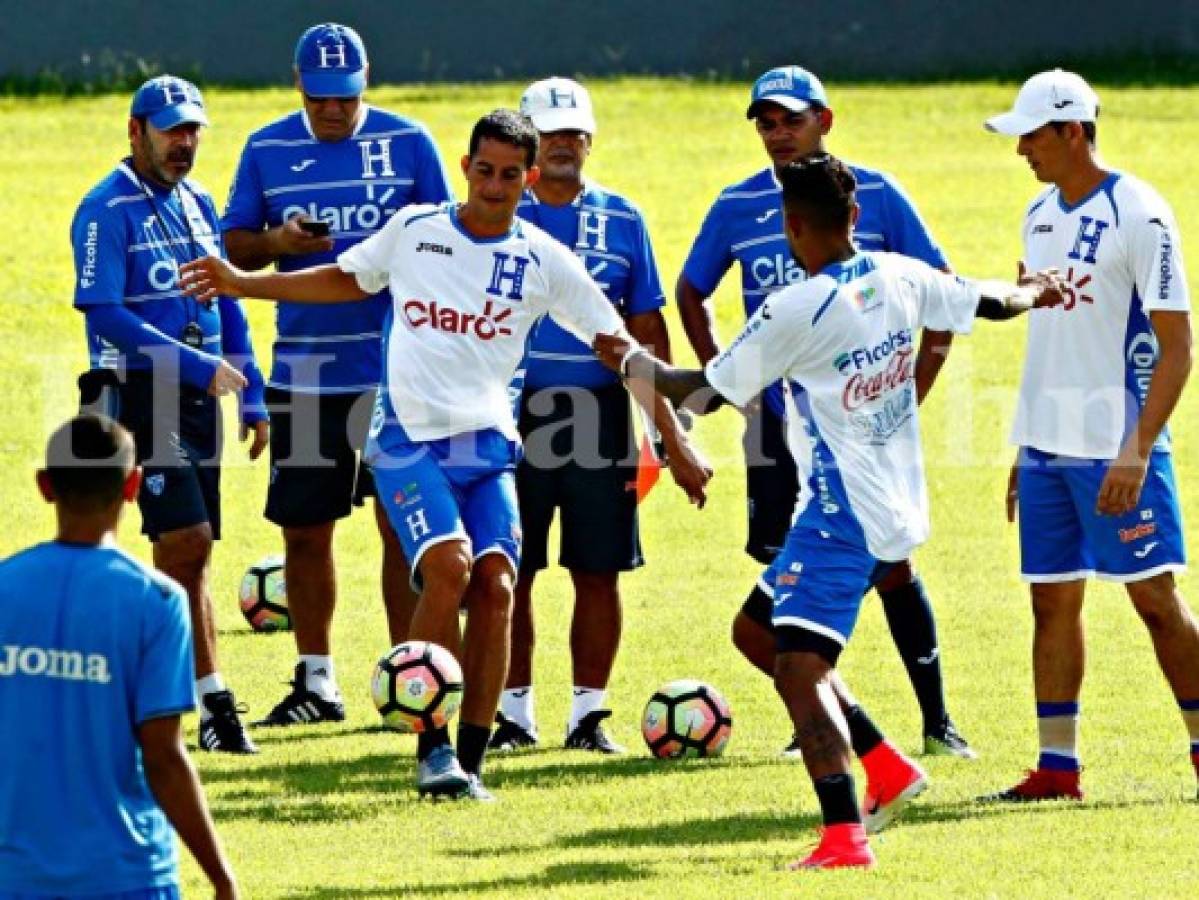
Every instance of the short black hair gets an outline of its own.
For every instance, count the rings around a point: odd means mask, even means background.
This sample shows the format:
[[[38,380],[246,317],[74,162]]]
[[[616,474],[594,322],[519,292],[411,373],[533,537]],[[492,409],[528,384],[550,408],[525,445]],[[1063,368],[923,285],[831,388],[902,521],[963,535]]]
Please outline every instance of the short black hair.
[[[1097,138],[1097,122],[1080,122],[1078,123],[1082,128],[1083,132],[1086,139],[1091,146],[1095,146]],[[1064,127],[1069,122],[1050,122],[1056,133],[1061,134]],[[1098,108],[1095,115],[1098,116]]]
[[[535,163],[539,145],[539,136],[535,127],[527,117],[512,109],[501,108],[495,110],[479,119],[472,130],[468,149],[470,157],[474,157],[483,139],[497,140],[525,150],[526,167],[531,168]]]
[[[856,178],[847,165],[829,153],[819,152],[801,158],[785,165],[778,173],[782,185],[784,207],[797,213],[807,222],[821,230],[846,231],[851,224],[855,202]]]
[[[134,443],[128,432],[116,422],[103,416],[86,413],[76,416],[59,427],[51,436],[47,444],[45,471],[58,505],[80,512],[98,512],[121,502],[124,484],[136,464]]]

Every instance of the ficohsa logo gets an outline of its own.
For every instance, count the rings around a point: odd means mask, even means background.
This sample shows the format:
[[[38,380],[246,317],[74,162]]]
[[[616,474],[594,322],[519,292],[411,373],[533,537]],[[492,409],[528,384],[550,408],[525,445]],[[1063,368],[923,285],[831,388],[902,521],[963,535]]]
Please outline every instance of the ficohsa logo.
[[[850,370],[859,371],[882,362],[899,350],[912,347],[912,333],[910,329],[901,329],[888,333],[883,340],[870,347],[859,347],[840,354],[833,359],[833,366],[842,374],[847,374]]]

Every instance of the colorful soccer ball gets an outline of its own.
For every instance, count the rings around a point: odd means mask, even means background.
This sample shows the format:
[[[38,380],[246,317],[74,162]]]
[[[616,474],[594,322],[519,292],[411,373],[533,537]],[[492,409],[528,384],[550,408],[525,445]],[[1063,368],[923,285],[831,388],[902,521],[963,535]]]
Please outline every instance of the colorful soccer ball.
[[[421,641],[408,641],[393,648],[379,660],[372,678],[372,694],[377,709],[388,727],[407,733],[421,733],[446,726],[457,712],[463,696],[463,674],[459,664],[452,654],[439,645]]]
[[[722,753],[730,737],[732,725],[731,710],[721,694],[712,686],[693,679],[681,679],[669,683],[653,694],[645,708],[641,731],[652,754],[660,758],[672,758],[717,756]]]
[[[284,556],[275,554],[268,556],[249,567],[241,582],[239,593],[239,604],[244,617],[256,632],[271,632],[291,629],[291,619],[287,602],[284,574]]]

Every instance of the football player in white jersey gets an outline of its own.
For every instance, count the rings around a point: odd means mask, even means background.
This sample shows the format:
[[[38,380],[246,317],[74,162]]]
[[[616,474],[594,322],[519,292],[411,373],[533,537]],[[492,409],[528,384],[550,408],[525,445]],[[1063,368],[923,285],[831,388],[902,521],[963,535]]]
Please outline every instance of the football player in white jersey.
[[[987,120],[987,129],[1018,138],[1016,149],[1046,188],[1029,207],[1023,229],[1023,266],[1056,266],[1068,282],[1067,301],[1058,309],[1032,319],[1012,441],[1019,449],[1009,485],[1008,516],[1013,519],[1018,508],[1023,579],[1030,583],[1035,624],[1033,658],[1040,752],[1037,765],[1021,783],[986,799],[1016,801],[1082,797],[1078,748],[1079,697],[1084,667],[1082,607],[1088,577],[1123,583],[1154,644],[1158,662],[1179,704],[1189,735],[1191,760],[1199,773],[1199,628],[1173,577],[1185,567],[1185,549],[1167,423],[1182,393],[1191,365],[1190,306],[1177,226],[1169,205],[1144,181],[1105,166],[1096,151],[1097,95],[1079,75],[1057,69],[1033,76],[1022,86],[1012,110]]]
[[[599,337],[596,347],[603,360],[634,383],[648,380],[673,401],[708,412],[727,402],[742,407],[778,378],[789,379],[804,389],[785,393],[788,441],[810,477],[785,545],[759,583],[773,602],[772,628],[776,638],[774,683],[786,706],[821,807],[824,827],[820,845],[795,868],[869,867],[875,862],[865,833],[883,828],[928,783],[922,771],[883,736],[843,685],[834,667],[854,627],[865,592],[928,537],[929,522],[916,401],[915,348],[923,329],[968,333],[976,315],[999,319],[1062,300],[1052,272],[1025,277],[1020,287],[1000,282],[972,282],[937,271],[924,262],[892,253],[857,250],[851,234],[856,215],[855,176],[842,161],[819,153],[781,167],[783,218],[791,251],[811,277],[767,297],[730,346],[700,370],[675,369],[621,338]],[[869,780],[864,804],[858,807],[850,764],[850,749],[861,759]]]
[[[387,336],[385,368],[367,453],[378,488],[421,593],[411,626],[410,639],[434,641],[461,655],[466,679],[456,755],[444,730],[419,736],[417,788],[423,793],[493,799],[481,782],[482,762],[508,666],[512,593],[519,560],[521,539],[513,476],[520,449],[508,391],[532,326],[546,313],[590,346],[600,332],[626,335],[620,317],[573,252],[545,232],[514,217],[523,190],[537,180],[538,133],[527,119],[510,110],[498,110],[476,122],[462,167],[469,188],[465,204],[413,205],[396,214],[381,231],[340,255],[337,263],[291,273],[248,275],[211,256],[186,269],[187,290],[203,298],[227,286],[236,294],[302,302],[347,302],[390,287],[394,307]],[[678,469],[675,480],[701,505],[710,470],[690,446],[668,405],[641,385],[637,399],[651,411]],[[459,632],[459,608],[468,611],[464,642]]]

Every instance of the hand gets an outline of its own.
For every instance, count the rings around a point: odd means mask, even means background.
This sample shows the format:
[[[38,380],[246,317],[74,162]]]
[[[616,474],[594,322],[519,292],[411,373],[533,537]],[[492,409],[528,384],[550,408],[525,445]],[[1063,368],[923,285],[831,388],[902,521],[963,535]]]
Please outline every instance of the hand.
[[[1010,469],[1005,497],[1006,517],[1009,523],[1015,523],[1018,506],[1018,482],[1020,458],[1019,452]]]
[[[1032,296],[1031,307],[1036,308],[1049,308],[1063,304],[1070,286],[1060,275],[1058,268],[1050,268],[1029,274],[1023,262],[1018,260],[1017,286],[1029,290]]]
[[[1148,457],[1141,455],[1137,448],[1137,437],[1134,433],[1124,445],[1116,459],[1110,464],[1100,488],[1096,504],[1096,513],[1100,515],[1121,516],[1134,510],[1138,504],[1149,462]]]
[[[247,379],[234,367],[222,359],[219,363],[218,367],[212,378],[207,390],[210,395],[218,397],[243,390],[248,384]]]
[[[261,420],[251,424],[243,422],[240,427],[239,439],[243,444],[253,432],[253,440],[249,448],[248,453],[250,460],[257,460],[269,443],[269,421]]]
[[[220,295],[241,296],[245,293],[241,288],[240,280],[244,273],[219,257],[210,255],[184,264],[179,267],[179,288],[202,302],[212,301]]]
[[[603,365],[622,376],[626,374],[621,370],[621,364],[629,352],[640,347],[635,340],[624,334],[600,334],[596,335],[592,348]]]
[[[702,510],[706,502],[706,486],[713,475],[713,469],[703,456],[696,450],[688,439],[680,434],[680,439],[675,446],[667,449],[667,464],[676,483],[687,495],[690,501]]]
[[[277,256],[288,255],[304,255],[331,251],[334,246],[334,238],[327,236],[313,236],[299,226],[301,222],[312,220],[307,214],[301,212],[273,230],[273,247]]]

